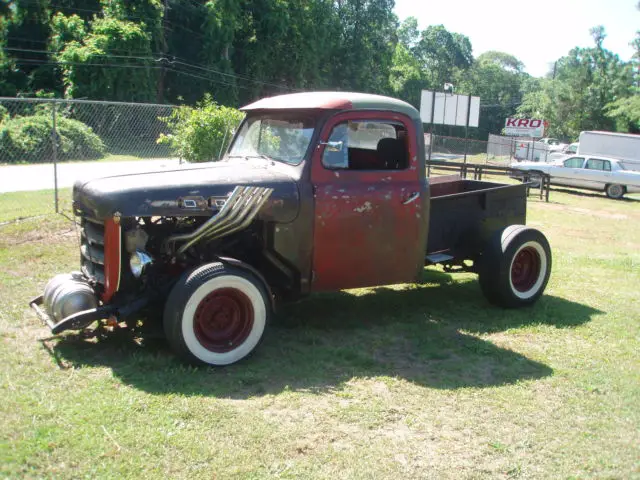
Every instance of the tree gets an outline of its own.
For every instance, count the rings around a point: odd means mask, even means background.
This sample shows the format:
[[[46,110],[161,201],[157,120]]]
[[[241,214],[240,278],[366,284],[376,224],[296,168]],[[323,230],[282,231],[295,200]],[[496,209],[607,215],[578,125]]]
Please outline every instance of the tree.
[[[336,88],[381,93],[388,91],[388,73],[391,66],[395,47],[398,22],[393,10],[394,0],[337,0],[337,14],[340,20],[342,28],[336,50],[338,60],[334,63],[332,83]]]
[[[557,61],[555,78],[549,78],[542,82],[540,91],[527,93],[518,112],[526,115],[542,117],[550,122],[550,135],[559,136],[575,139],[581,131],[595,129],[609,130],[624,129],[619,121],[611,116],[611,112],[619,110],[606,107],[611,103],[630,96],[632,92],[632,71],[630,65],[620,60],[618,56],[603,48],[603,41],[606,35],[603,27],[594,27],[591,31],[595,46],[590,48],[573,48],[568,55]]]
[[[491,51],[482,54],[474,61],[468,70],[458,70],[456,82],[458,92],[479,96],[484,107],[481,109],[479,127],[472,132],[480,138],[486,138],[489,133],[498,133],[504,125],[505,118],[512,115],[521,101],[523,84],[528,77],[523,71],[524,67],[522,62],[514,56],[503,52]]]
[[[461,34],[448,32],[443,25],[428,26],[422,33],[415,50],[417,56],[426,72],[430,88],[441,89],[445,82],[451,82],[457,70],[464,70],[470,67],[473,60],[471,43],[467,37]]]
[[[150,35],[138,24],[113,18],[96,18],[91,24],[90,33],[80,42],[74,40],[66,44],[64,49],[55,57],[62,65],[65,93],[68,97],[113,100],[146,102],[154,100],[155,70],[140,67],[154,67],[149,61],[133,62],[128,57],[138,56],[142,58],[151,57]]]

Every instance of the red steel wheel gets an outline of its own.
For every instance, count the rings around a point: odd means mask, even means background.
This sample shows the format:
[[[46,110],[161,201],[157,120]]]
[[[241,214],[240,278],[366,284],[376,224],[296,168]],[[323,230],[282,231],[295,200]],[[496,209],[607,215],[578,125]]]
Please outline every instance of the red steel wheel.
[[[194,329],[196,337],[204,347],[213,352],[224,353],[232,350],[246,340],[253,326],[254,320],[254,311],[250,299],[242,291],[231,288],[222,288],[208,294],[197,306],[194,319]]]
[[[205,265],[184,274],[174,286],[165,306],[164,315],[164,327],[167,339],[174,351],[190,362],[218,366],[229,365],[243,359],[256,348],[263,336],[271,311],[268,290],[268,286],[255,275],[243,269],[217,262]]]
[[[538,230],[522,225],[513,225],[496,232],[487,243],[478,262],[479,279],[481,288],[486,297],[491,303],[507,308],[514,308],[534,304],[543,293],[550,277],[552,262],[551,249],[545,236]]]
[[[535,248],[529,246],[518,251],[511,266],[511,282],[516,290],[520,292],[527,292],[534,286],[540,275],[541,263],[541,259],[540,255]]]

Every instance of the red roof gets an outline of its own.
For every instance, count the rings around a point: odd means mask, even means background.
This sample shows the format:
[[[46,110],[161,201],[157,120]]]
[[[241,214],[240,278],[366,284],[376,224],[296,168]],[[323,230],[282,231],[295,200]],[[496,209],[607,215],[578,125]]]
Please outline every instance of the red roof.
[[[415,120],[420,120],[420,114],[413,106],[403,101],[389,97],[364,93],[348,92],[306,92],[282,95],[261,99],[240,109],[246,111],[263,109],[267,110],[278,109],[288,110],[293,109],[317,109],[340,110],[377,110],[398,112],[406,115]]]
[[[353,104],[349,97],[354,95],[347,92],[304,92],[264,98],[246,106],[241,108],[241,110],[272,109],[289,109],[293,108],[308,109],[351,109]]]

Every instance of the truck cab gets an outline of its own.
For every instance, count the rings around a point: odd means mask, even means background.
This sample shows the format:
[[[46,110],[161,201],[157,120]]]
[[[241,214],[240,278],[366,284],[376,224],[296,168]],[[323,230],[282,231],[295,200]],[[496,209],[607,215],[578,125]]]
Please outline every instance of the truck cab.
[[[431,182],[426,178],[424,136],[419,112],[408,103],[382,96],[344,92],[320,92],[285,95],[260,100],[243,108],[246,115],[222,161],[173,171],[94,179],[74,185],[74,208],[81,227],[80,271],[54,277],[31,305],[54,333],[86,327],[97,320],[120,325],[154,307],[161,312],[149,321],[161,322],[172,349],[187,361],[222,366],[241,360],[255,349],[277,304],[317,292],[420,281],[425,265],[439,264],[449,271],[471,271],[479,274],[481,289],[491,303],[505,307],[530,306],[542,295],[551,271],[551,251],[543,234],[526,226],[526,186],[457,179]]]

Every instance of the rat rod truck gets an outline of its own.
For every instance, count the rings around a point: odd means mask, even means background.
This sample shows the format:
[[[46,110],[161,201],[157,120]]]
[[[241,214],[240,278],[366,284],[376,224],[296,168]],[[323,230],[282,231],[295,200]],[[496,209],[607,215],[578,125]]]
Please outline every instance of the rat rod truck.
[[[76,182],[73,193],[74,212],[80,223],[80,271],[55,276],[31,305],[54,333],[85,328],[98,319],[113,324],[130,320],[162,318],[164,332],[173,350],[188,361],[213,365],[228,365],[240,360],[257,348],[277,302],[295,300],[315,292],[420,281],[425,265],[440,264],[447,270],[477,272],[481,289],[491,303],[507,308],[531,305],[541,296],[549,280],[552,253],[544,234],[526,226],[526,186],[457,179],[441,181],[426,179],[424,135],[418,110],[396,99],[366,94],[317,92],[285,95],[262,99],[243,108],[246,115],[221,161],[178,170],[115,176]]]

